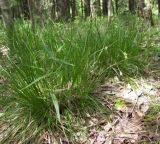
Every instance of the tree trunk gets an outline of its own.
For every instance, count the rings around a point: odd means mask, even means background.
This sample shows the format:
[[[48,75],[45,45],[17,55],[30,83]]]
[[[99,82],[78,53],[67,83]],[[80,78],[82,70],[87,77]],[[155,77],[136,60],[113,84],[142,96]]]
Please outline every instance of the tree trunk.
[[[81,12],[83,18],[84,15],[84,7],[83,0],[79,0],[81,1]]]
[[[118,6],[118,0],[115,0],[115,11],[117,15],[118,13],[119,4]]]
[[[0,0],[0,4],[2,15],[4,22],[4,23],[6,26],[7,27],[11,27],[13,23],[12,14],[11,16],[11,11],[10,7],[9,2],[8,0]]]
[[[103,0],[102,2],[102,6],[103,10],[102,11],[104,16],[107,16],[108,14],[108,0]]]
[[[55,0],[52,0],[52,4],[51,13],[51,18],[54,19],[56,18],[56,4]]]
[[[29,16],[32,23],[32,29],[35,30],[35,26],[36,24],[34,14],[34,10],[35,8],[34,4],[34,0],[28,0]]]
[[[77,15],[76,0],[71,0],[71,4],[72,16],[73,21],[74,20],[76,15]]]
[[[111,19],[112,7],[112,0],[108,0],[108,20],[110,23]]]
[[[133,15],[135,12],[135,0],[129,0],[128,7],[129,5],[129,10]]]
[[[144,19],[152,25],[150,26],[154,26],[154,22],[152,13],[151,2],[150,0],[146,0],[145,2],[144,15]]]
[[[152,9],[151,8],[150,1],[147,1],[147,3],[145,3],[145,0],[138,0],[138,5],[137,3],[138,7],[138,15],[144,18],[145,21],[150,23],[152,27],[153,25],[154,27],[154,22],[152,14]]]
[[[84,0],[84,9],[85,17],[89,17],[91,14],[91,8],[90,3],[91,5],[90,0]]]
[[[92,9],[93,16],[95,13],[97,16],[101,16],[101,9],[100,4],[100,0],[97,0],[93,2],[92,4],[93,8],[92,6],[93,11]]]
[[[71,16],[70,12],[71,4],[71,0],[66,0],[66,5],[67,3],[66,7],[67,11],[66,18],[67,21]]]
[[[30,13],[29,9],[28,0],[22,0],[21,2],[21,6],[23,17],[26,19],[30,19]]]
[[[57,13],[58,20],[66,20],[64,21],[68,20],[68,19],[70,15],[70,7],[69,0],[56,0],[57,10],[56,9]]]
[[[158,16],[160,16],[160,0],[157,0],[158,6]]]
[[[44,22],[43,8],[42,5],[43,5],[42,2],[44,1],[40,0],[27,0],[29,15],[29,16],[32,22],[33,29],[34,29],[37,22],[41,24],[42,26]]]
[[[2,14],[1,5],[0,8],[0,20],[2,20]]]
[[[138,0],[137,3],[138,11],[138,15],[143,17],[144,13],[143,15],[145,6],[145,1],[143,0]]]
[[[101,1],[99,0],[97,0],[97,8],[98,6],[97,11],[97,15],[100,16],[101,16]]]

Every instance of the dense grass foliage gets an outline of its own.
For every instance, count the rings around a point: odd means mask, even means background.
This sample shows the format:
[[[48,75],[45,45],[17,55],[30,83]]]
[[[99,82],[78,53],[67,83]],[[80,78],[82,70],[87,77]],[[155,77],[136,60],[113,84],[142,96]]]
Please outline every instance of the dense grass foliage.
[[[3,140],[4,144],[7,140],[9,143],[13,140],[20,143],[36,141],[37,136],[44,130],[52,131],[54,134],[54,130],[61,131],[67,133],[68,123],[67,119],[68,115],[78,115],[79,118],[86,112],[92,112],[98,109],[100,105],[95,97],[90,94],[93,91],[97,84],[101,82],[105,76],[118,75],[132,75],[137,74],[142,67],[139,55],[141,55],[141,45],[143,37],[143,33],[138,32],[137,23],[129,21],[123,22],[119,20],[116,20],[109,24],[104,20],[96,20],[83,22],[77,21],[69,24],[49,23],[44,28],[38,27],[33,31],[29,23],[15,24],[13,31],[9,35],[9,42],[10,52],[9,61],[11,66],[8,69],[6,73],[10,84],[9,89],[11,96],[8,96],[3,103],[5,103],[5,114],[3,118],[9,120],[10,127],[6,132],[5,138]]]

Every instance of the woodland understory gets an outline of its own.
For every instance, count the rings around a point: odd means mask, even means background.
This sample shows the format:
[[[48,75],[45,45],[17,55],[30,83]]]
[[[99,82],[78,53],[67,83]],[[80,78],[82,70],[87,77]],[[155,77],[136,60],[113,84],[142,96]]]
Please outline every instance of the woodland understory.
[[[11,0],[0,0],[0,103],[0,144],[145,144],[160,144],[160,21],[159,17],[160,13],[160,0],[92,0]]]

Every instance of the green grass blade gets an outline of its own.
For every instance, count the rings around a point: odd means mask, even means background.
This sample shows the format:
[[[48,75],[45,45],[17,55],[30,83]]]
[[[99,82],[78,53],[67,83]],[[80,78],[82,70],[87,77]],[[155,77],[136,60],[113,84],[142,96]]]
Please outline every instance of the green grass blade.
[[[52,102],[54,106],[56,113],[58,121],[61,122],[60,117],[60,113],[58,100],[56,96],[54,95],[56,94],[52,94],[51,96],[52,100]]]
[[[49,74],[44,75],[38,78],[25,87],[21,89],[21,91],[26,89],[30,87],[39,81],[51,75],[53,73],[49,73]]]

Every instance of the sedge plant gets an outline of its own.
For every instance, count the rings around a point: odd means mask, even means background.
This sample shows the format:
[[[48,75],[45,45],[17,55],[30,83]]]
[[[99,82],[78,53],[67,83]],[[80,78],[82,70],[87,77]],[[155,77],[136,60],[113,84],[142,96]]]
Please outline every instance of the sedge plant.
[[[68,24],[56,23],[49,23],[43,28],[37,26],[33,32],[31,24],[26,22],[22,23],[16,23],[12,32],[9,36],[10,55],[8,58],[10,65],[6,72],[6,76],[9,82],[9,88],[10,96],[5,97],[4,105],[4,114],[1,118],[5,126],[9,124],[8,128],[4,129],[2,143],[10,143],[13,141],[17,143],[34,143],[38,141],[44,131],[48,131],[53,135],[58,132],[66,135],[70,132],[69,128],[74,127],[68,120],[71,114],[74,117],[82,117],[88,112],[93,113],[96,111],[101,109],[101,105],[99,99],[90,94],[92,93],[97,85],[103,80],[105,76],[123,73],[125,75],[130,75],[138,71],[141,66],[140,64],[139,57],[141,51],[140,46],[143,38],[143,34],[137,33],[136,24],[130,28],[120,22],[115,20],[112,24],[107,25],[105,20],[95,19],[97,20],[84,22],[76,21]],[[108,112],[105,107],[104,113]]]

